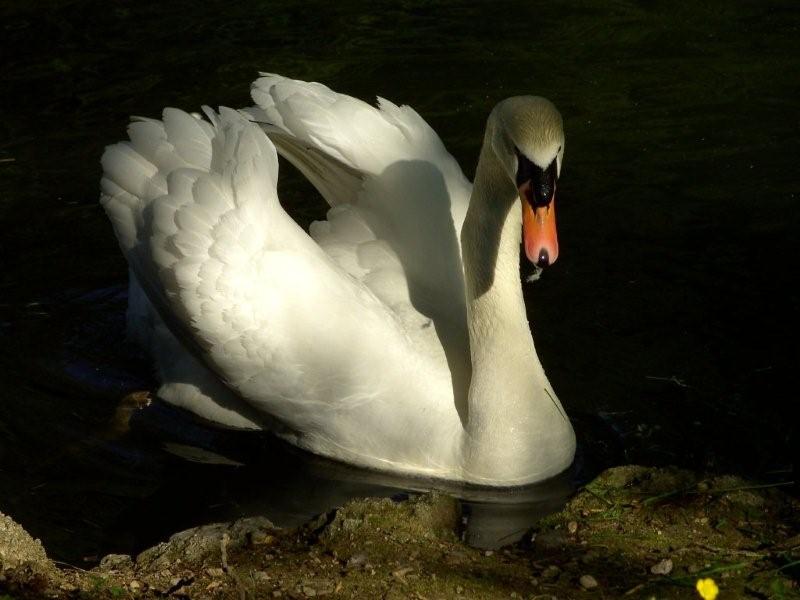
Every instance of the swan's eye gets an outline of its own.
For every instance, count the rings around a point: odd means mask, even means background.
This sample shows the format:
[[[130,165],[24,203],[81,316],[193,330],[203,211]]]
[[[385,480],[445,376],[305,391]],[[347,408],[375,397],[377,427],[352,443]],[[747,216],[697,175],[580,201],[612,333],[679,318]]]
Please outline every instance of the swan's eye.
[[[533,207],[549,205],[554,195],[557,176],[557,162],[555,158],[546,169],[542,169],[529,160],[522,152],[515,148],[518,161],[516,180],[517,185],[520,190],[525,190],[524,196]]]

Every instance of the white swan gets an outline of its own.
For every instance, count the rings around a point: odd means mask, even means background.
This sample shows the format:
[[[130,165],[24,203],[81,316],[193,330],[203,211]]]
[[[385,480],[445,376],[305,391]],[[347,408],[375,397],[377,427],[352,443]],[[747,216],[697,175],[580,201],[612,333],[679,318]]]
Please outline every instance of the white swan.
[[[520,485],[552,477],[570,466],[576,445],[572,427],[539,362],[526,318],[518,264],[523,219],[527,257],[542,264],[557,257],[553,199],[564,146],[561,117],[549,101],[535,97],[513,97],[498,104],[489,118],[474,182],[471,186],[436,134],[414,110],[380,99],[378,108],[318,85],[265,74],[252,85],[256,107],[244,111],[203,109],[208,119],[167,108],[161,121],[136,117],[127,129],[131,140],[108,147],[103,157],[102,201],[130,267],[129,334],[151,350],[162,385],[159,396],[229,428],[269,429],[306,450],[361,466],[408,474],[496,486]],[[276,192],[278,169],[276,149],[306,175],[333,208],[306,233],[281,209]]]

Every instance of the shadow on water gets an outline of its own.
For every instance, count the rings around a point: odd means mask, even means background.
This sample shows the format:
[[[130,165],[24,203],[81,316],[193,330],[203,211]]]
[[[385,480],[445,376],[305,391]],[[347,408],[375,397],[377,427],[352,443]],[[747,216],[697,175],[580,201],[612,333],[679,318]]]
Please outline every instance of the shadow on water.
[[[122,138],[129,114],[157,115],[165,104],[194,111],[202,103],[246,106],[248,85],[260,69],[323,82],[340,91],[368,99],[377,94],[415,107],[439,133],[469,176],[474,169],[486,117],[497,100],[529,92],[549,96],[564,114],[567,142],[559,195],[560,259],[539,281],[524,290],[538,352],[554,387],[576,425],[581,446],[578,479],[619,463],[674,464],[770,479],[790,477],[800,304],[792,278],[800,251],[797,166],[800,156],[795,105],[800,89],[800,15],[794,2],[606,2],[525,3],[401,2],[366,10],[353,4],[272,2],[138,3],[77,0],[70,2],[7,2],[0,7],[3,117],[0,123],[0,332],[0,509],[18,519],[58,557],[78,561],[83,557],[138,548],[182,527],[262,510],[297,520],[351,494],[403,494],[415,488],[410,482],[370,481],[302,457],[264,440],[216,432],[159,405],[127,413],[118,403],[129,391],[152,388],[149,366],[122,342],[125,265],[97,198],[102,147]],[[541,507],[564,492],[558,485],[537,499],[486,504],[474,498],[466,511],[485,526],[473,541],[498,538],[533,516],[527,502]],[[279,193],[288,210],[304,227],[326,209],[301,179],[283,166]],[[165,451],[166,443],[201,447],[245,464],[239,467],[192,462]]]

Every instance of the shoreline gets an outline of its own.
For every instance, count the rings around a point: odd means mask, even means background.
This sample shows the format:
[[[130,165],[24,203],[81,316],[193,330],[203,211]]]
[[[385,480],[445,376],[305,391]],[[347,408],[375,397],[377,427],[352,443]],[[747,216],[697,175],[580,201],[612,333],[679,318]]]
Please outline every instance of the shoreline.
[[[564,509],[541,520],[519,542],[495,551],[472,548],[461,540],[462,519],[457,501],[440,493],[427,493],[399,502],[387,498],[354,500],[297,528],[278,529],[264,516],[206,525],[183,531],[133,557],[110,554],[89,571],[50,562],[41,544],[0,512],[0,599],[47,598],[318,598],[519,598],[544,600],[579,597],[618,598],[698,598],[694,585],[697,579],[711,577],[719,584],[721,598],[800,598],[797,581],[800,550],[800,502],[774,485],[758,485],[733,476],[703,475],[682,469],[626,466],[608,469],[576,493]]]

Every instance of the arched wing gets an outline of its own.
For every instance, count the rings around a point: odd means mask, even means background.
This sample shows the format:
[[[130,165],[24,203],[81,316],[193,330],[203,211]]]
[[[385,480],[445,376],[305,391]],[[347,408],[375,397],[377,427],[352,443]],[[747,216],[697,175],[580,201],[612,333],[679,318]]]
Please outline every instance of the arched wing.
[[[470,367],[463,274],[459,238],[471,191],[471,185],[436,133],[411,107],[396,105],[379,97],[377,108],[346,95],[336,93],[322,84],[292,80],[277,75],[265,74],[252,85],[252,97],[258,106],[248,111],[267,131],[280,153],[301,170],[333,207],[326,223],[312,227],[311,234],[326,248],[333,247],[336,256],[355,256],[354,249],[329,243],[331,227],[341,213],[355,216],[399,263],[410,303],[403,314],[417,313],[431,320],[440,344],[444,349],[454,381],[468,381]],[[365,277],[364,282],[378,292],[379,288],[398,289],[395,285],[385,285],[379,277]],[[458,404],[465,402],[466,388],[456,392]]]
[[[110,146],[103,157],[102,204],[111,219],[125,255],[149,299],[175,335],[239,395],[292,428],[311,432],[334,414],[370,401],[414,372],[417,353],[397,317],[368,287],[350,275],[285,213],[276,196],[277,160],[275,149],[260,128],[235,111],[222,108],[219,114],[205,109],[210,123],[175,109],[165,109],[163,121],[138,119],[129,127],[131,141]],[[380,263],[380,243],[363,244],[362,254],[374,253]]]

